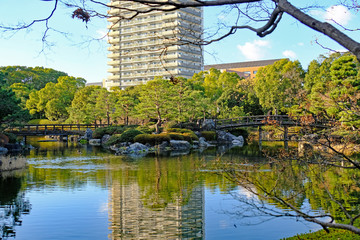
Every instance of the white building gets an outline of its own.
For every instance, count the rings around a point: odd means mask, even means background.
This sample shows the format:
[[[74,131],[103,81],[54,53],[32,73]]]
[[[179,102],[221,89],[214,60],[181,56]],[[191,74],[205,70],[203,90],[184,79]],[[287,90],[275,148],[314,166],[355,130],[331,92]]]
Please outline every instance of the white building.
[[[112,74],[104,82],[104,87],[109,89],[112,87],[119,87],[123,89],[129,86],[139,85],[149,80],[153,80],[155,76],[161,76],[168,80],[171,76],[190,78],[193,74],[203,70],[203,55],[201,46],[193,44],[201,38],[203,27],[203,13],[201,8],[189,8],[173,11],[154,11],[147,13],[140,14],[130,20],[121,20],[120,16],[130,17],[135,13],[124,9],[125,8],[130,9],[143,10],[149,7],[138,3],[127,1],[112,0],[109,20],[110,24],[109,40],[110,44],[108,58],[111,60],[107,63],[111,68],[107,71]]]

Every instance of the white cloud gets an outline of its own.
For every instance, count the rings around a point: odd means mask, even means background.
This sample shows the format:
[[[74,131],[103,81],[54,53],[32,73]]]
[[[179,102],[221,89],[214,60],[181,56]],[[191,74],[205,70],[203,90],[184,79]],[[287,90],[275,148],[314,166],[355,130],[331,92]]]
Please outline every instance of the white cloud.
[[[284,56],[291,59],[297,59],[297,57],[296,53],[291,50],[286,50],[282,52],[283,56]]]
[[[330,7],[325,11],[316,10],[312,10],[308,13],[316,18],[319,18],[328,22],[331,23],[335,22],[342,25],[346,25],[350,20],[352,18],[352,14],[351,13],[345,6],[341,5],[334,5]]]
[[[245,57],[249,60],[259,60],[264,58],[266,54],[266,48],[270,48],[270,43],[269,41],[261,40],[255,40],[252,42],[247,42],[243,45],[238,45],[237,47]]]
[[[304,46],[304,43],[303,42],[299,42],[298,45],[299,46]]]
[[[351,13],[345,6],[341,5],[335,5],[330,7],[329,7],[326,12],[324,18],[325,16],[326,21],[332,22],[333,21],[334,21],[339,24],[344,25],[345,25],[349,22],[352,17]]]

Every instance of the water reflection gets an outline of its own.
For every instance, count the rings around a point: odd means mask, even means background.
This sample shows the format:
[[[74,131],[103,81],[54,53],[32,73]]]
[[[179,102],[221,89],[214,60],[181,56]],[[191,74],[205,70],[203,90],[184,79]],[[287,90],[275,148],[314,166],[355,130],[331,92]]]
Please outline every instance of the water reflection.
[[[22,225],[22,215],[30,213],[31,206],[29,202],[25,197],[24,193],[20,191],[22,186],[23,176],[22,172],[16,171],[18,172],[12,172],[0,173],[0,239],[15,238],[16,234],[16,227]]]
[[[166,156],[148,156],[137,160],[106,153],[99,148],[92,148],[88,146],[68,145],[50,142],[40,143],[33,142],[36,149],[29,152],[28,159],[29,167],[24,175],[4,180],[0,186],[0,199],[2,209],[13,209],[13,214],[4,214],[0,216],[0,222],[8,222],[10,215],[13,228],[21,223],[23,214],[28,213],[31,205],[31,214],[24,220],[27,224],[16,228],[17,239],[27,239],[31,235],[35,239],[53,239],[56,232],[56,239],[84,239],[159,239],[218,239],[224,236],[228,238],[248,238],[250,234],[247,227],[240,227],[239,221],[223,214],[225,210],[230,212],[235,209],[224,198],[231,198],[230,192],[239,191],[238,186],[217,172],[207,169],[207,163],[216,160],[221,154],[223,161],[263,162],[257,155],[257,149],[250,146],[239,149],[232,149],[225,153],[210,149],[203,154],[195,153],[185,156],[170,157]],[[282,222],[282,225],[275,227],[282,231],[266,235],[275,228],[273,224],[268,227],[261,225],[251,233],[252,239],[276,239],[308,230],[305,226],[294,227],[288,232],[289,226],[294,226],[289,222]],[[242,192],[242,194],[249,197],[249,192]],[[283,176],[291,181],[290,176]],[[233,198],[232,203],[236,202]]]

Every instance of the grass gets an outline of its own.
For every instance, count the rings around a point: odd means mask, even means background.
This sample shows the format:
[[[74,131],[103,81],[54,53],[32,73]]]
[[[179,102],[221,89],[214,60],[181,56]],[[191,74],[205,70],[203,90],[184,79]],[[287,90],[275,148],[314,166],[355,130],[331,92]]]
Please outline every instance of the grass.
[[[338,229],[329,229],[330,233],[327,233],[323,230],[319,230],[319,231],[302,234],[298,234],[295,236],[289,238],[285,238],[282,240],[337,240],[341,239],[342,240],[360,240],[360,236],[356,234],[349,231]]]
[[[0,172],[5,171],[9,171],[19,169],[26,167],[26,159],[25,157],[13,156],[0,156]]]

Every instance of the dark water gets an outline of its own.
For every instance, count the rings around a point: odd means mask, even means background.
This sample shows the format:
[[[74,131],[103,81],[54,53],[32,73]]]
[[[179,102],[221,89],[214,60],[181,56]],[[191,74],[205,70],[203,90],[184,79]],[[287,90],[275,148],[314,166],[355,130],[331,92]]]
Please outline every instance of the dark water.
[[[250,198],[254,196],[205,167],[204,163],[214,161],[217,157],[216,151],[211,150],[201,154],[197,152],[184,156],[149,156],[137,159],[115,156],[98,148],[87,146],[77,146],[51,142],[32,143],[38,148],[31,151],[27,157],[29,166],[27,170],[4,174],[0,179],[0,239],[152,239],[278,239],[317,229],[320,227],[285,218],[264,219],[260,218],[242,219],[233,214],[238,209],[244,208],[241,202],[233,198],[234,194]],[[231,153],[223,158],[245,158],[240,154]],[[303,208],[309,208],[305,200],[303,204]]]

